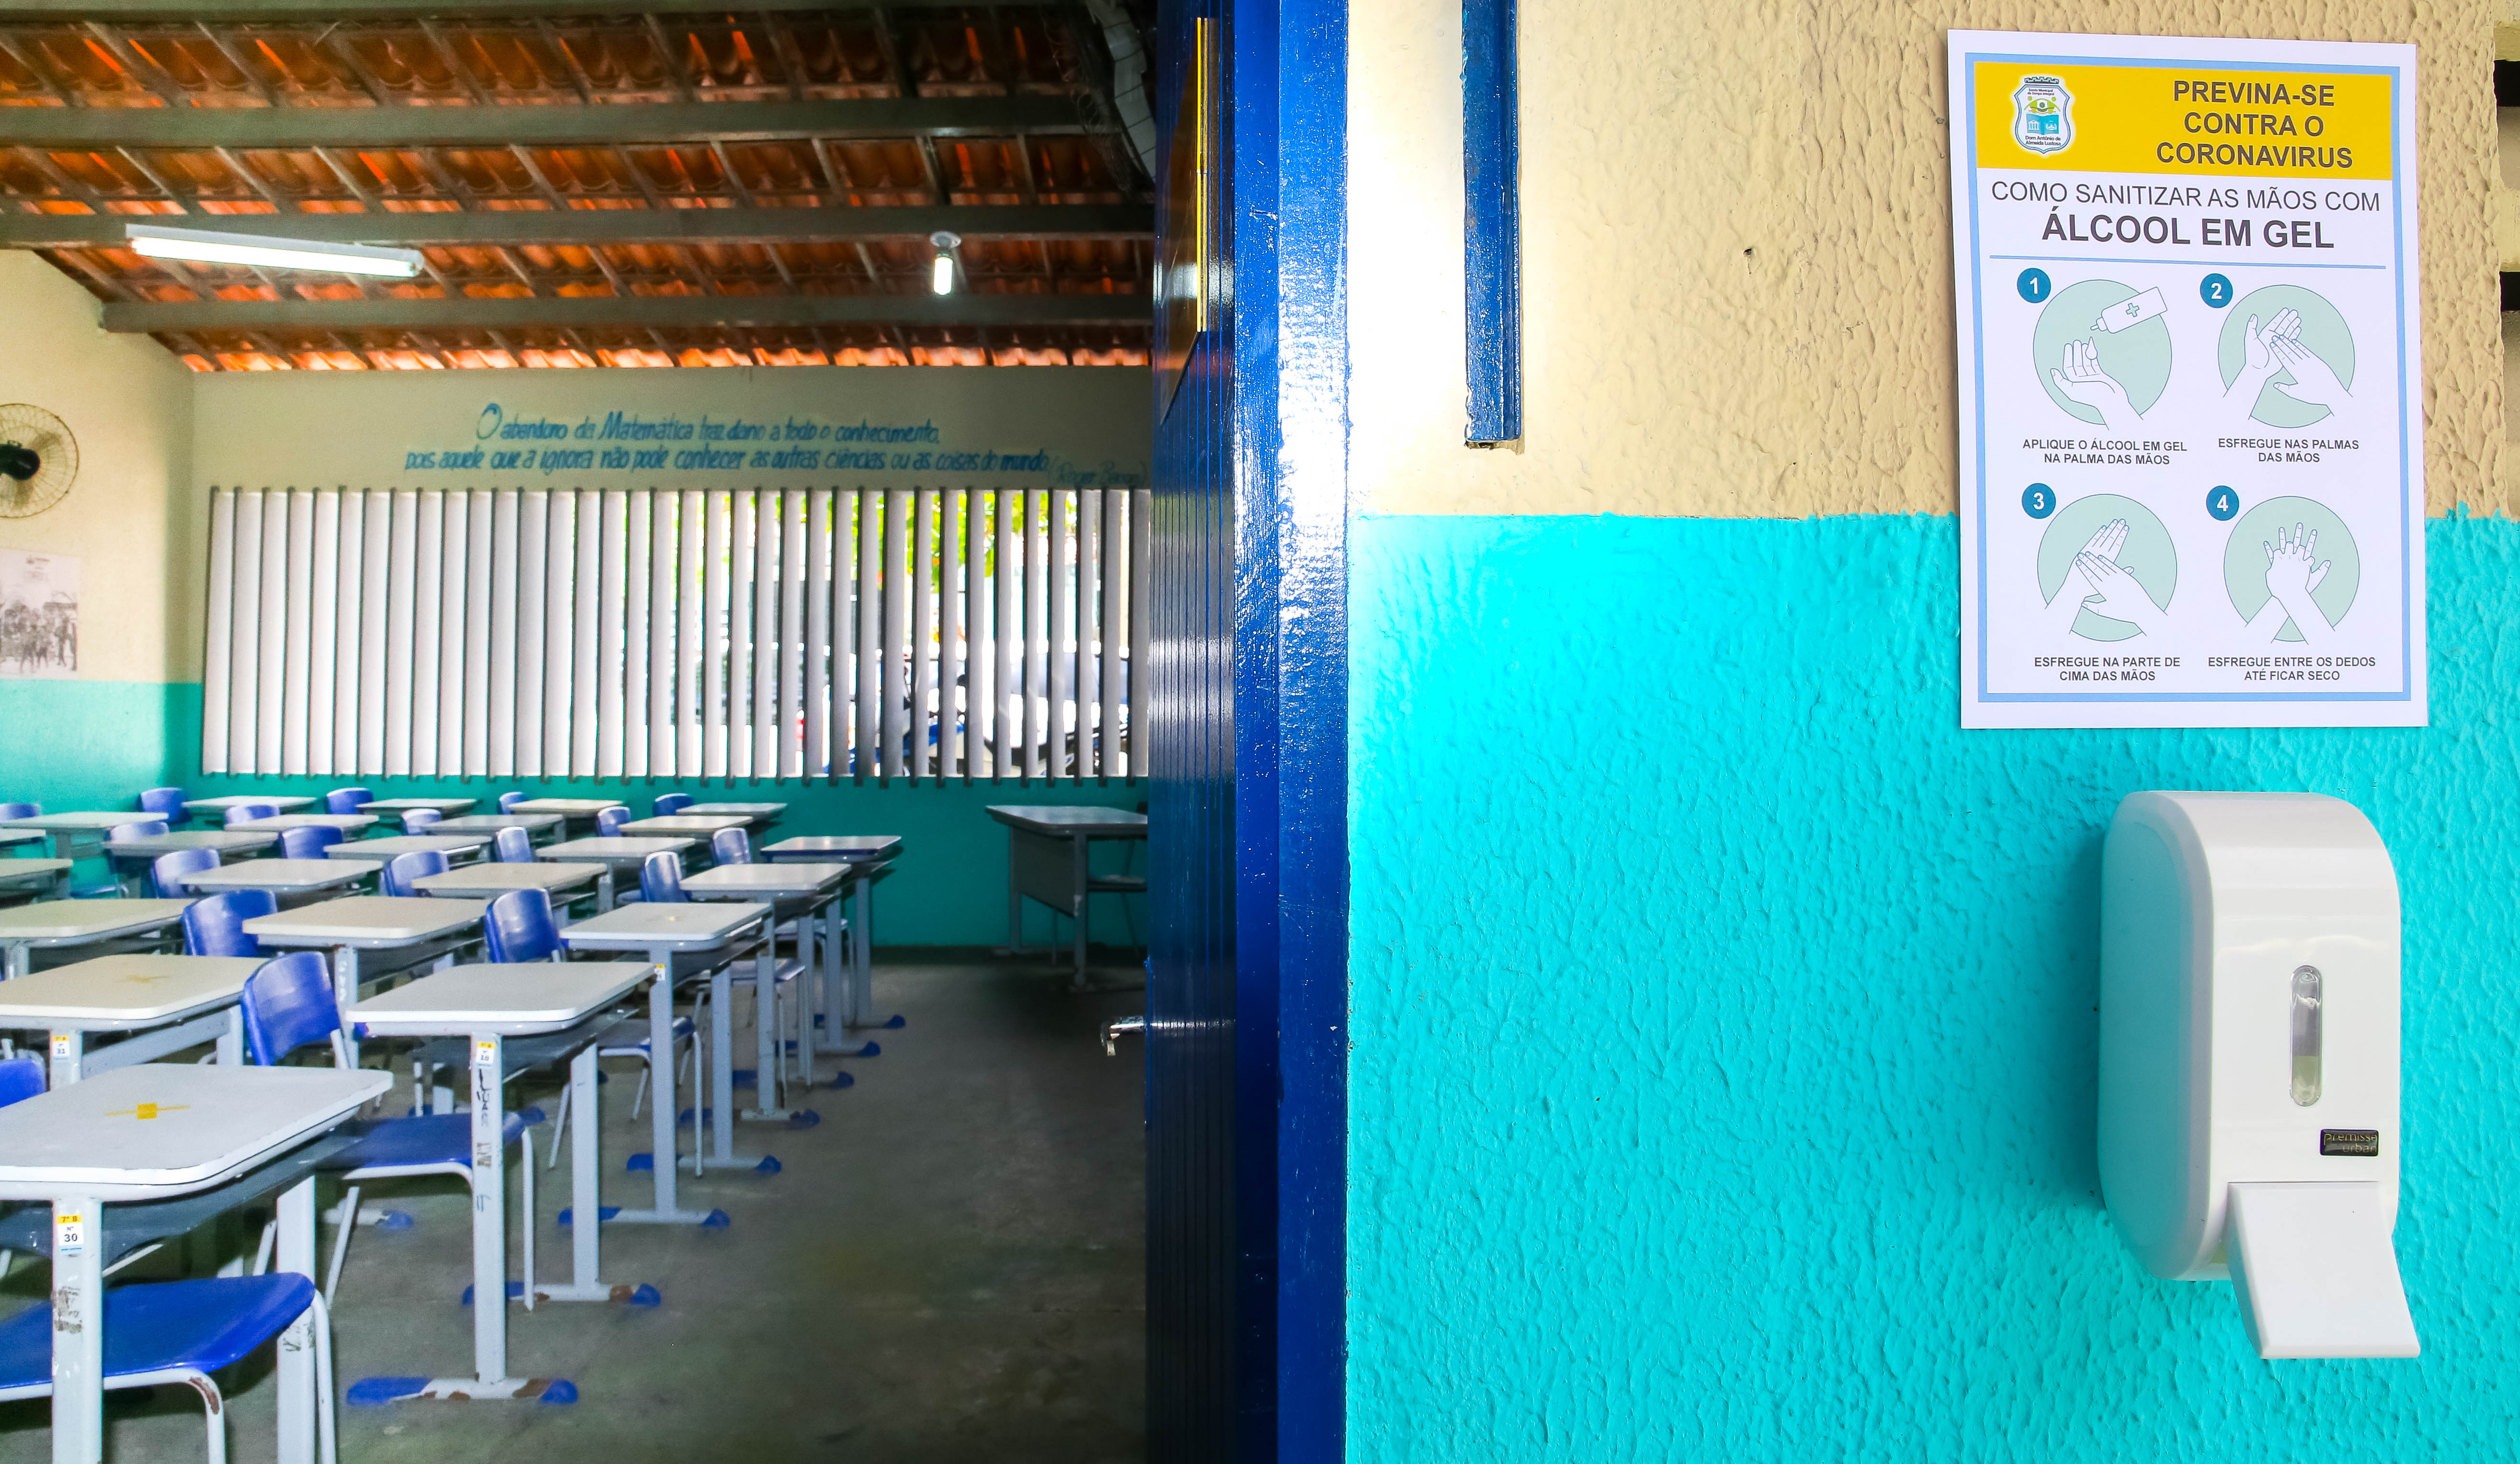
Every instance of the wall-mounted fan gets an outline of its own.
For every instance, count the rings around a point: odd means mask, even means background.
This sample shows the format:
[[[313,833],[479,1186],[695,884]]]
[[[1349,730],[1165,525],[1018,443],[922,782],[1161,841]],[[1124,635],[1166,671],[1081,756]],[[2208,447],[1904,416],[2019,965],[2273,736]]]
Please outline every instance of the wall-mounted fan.
[[[54,413],[30,404],[0,404],[0,517],[25,517],[45,510],[67,495],[76,478],[79,463],[78,445],[69,428]]]

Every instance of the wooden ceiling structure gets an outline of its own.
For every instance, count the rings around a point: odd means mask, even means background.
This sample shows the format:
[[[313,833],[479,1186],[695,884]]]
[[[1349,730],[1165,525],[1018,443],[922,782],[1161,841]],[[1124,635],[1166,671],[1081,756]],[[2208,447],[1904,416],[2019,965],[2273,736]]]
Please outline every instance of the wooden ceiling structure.
[[[634,13],[567,0],[238,0],[177,13],[150,0],[94,0],[75,9],[16,6],[0,14],[0,246],[34,249],[100,295],[107,330],[149,333],[202,371],[840,364],[1145,364],[1149,334],[1153,186],[1116,119],[1103,27],[1079,5],[758,4],[738,11],[652,0]],[[152,259],[128,247],[130,223],[419,248],[425,270],[409,282]],[[962,286],[944,297],[929,292],[932,232],[959,234]]]

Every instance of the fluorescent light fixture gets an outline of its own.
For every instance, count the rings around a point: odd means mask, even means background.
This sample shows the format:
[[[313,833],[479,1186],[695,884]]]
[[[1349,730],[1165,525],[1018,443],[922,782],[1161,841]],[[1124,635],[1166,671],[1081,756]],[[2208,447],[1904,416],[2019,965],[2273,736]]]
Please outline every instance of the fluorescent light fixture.
[[[138,252],[148,256],[282,269],[334,272],[409,279],[420,273],[423,257],[418,250],[240,235],[134,224],[127,229],[129,244]]]
[[[955,252],[962,242],[958,236],[948,231],[939,231],[931,235],[930,242],[936,251],[932,262],[931,277],[931,291],[938,296],[953,293],[957,264]]]

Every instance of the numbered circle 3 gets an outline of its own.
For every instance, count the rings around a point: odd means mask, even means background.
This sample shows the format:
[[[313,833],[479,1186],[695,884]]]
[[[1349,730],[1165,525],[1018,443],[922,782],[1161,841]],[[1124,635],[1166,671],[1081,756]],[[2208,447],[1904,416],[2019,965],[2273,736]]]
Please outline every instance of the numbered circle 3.
[[[2341,623],[2359,593],[2359,546],[2336,512],[2312,499],[2290,496],[2271,499],[2254,507],[2234,523],[2223,562],[2230,601],[2244,622],[2255,617],[2271,599],[2268,577],[2279,534],[2294,543],[2307,542],[2314,572],[2320,576],[2309,596],[2332,627]],[[2275,639],[2296,643],[2306,639],[2289,618]]]
[[[2052,604],[2060,594],[2090,595],[2089,585],[2075,566],[2075,555],[2090,551],[2111,558],[2134,578],[2156,607],[2167,610],[2177,583],[2177,551],[2168,529],[2151,510],[2132,499],[2112,494],[2092,494],[2067,504],[2057,510],[2040,542],[2037,566],[2042,601]],[[2125,640],[2141,633],[2136,625],[2084,608],[2074,617],[2072,632],[2088,640],[2109,642]]]
[[[2096,325],[2112,306],[2123,304],[2142,291],[2115,281],[2091,279],[2057,289],[2042,312],[2034,332],[2032,364],[2042,387],[2066,414],[2093,425],[2106,425],[2099,409],[2074,400],[2059,386],[2057,377],[2067,370],[2067,346],[2087,342],[2095,352],[2099,370],[2123,390],[2135,414],[2148,412],[2165,390],[2172,368],[2172,340],[2166,317],[2158,314],[2112,333]]]

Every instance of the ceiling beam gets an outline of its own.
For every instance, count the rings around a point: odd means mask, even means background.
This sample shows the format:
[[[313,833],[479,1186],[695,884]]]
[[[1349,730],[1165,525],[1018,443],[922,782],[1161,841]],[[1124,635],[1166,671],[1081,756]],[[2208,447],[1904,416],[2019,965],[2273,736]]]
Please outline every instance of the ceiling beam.
[[[813,244],[925,237],[940,230],[981,240],[1151,239],[1153,215],[1146,205],[915,205],[833,208],[679,208],[498,210],[411,212],[237,214],[186,223],[234,235],[404,247],[710,243]],[[0,247],[78,249],[122,246],[129,223],[158,221],[153,217],[101,214],[0,214]]]
[[[111,302],[104,305],[103,326],[109,332],[137,333],[270,329],[435,331],[468,328],[537,327],[800,327],[880,323],[946,328],[1147,325],[1152,305],[1144,295],[957,294],[943,297],[926,294],[598,297]]]
[[[1020,132],[1081,134],[1087,125],[1072,100],[1055,95],[960,98],[879,98],[788,102],[660,103],[544,106],[523,105],[334,108],[0,107],[0,142],[83,151],[126,147],[168,149],[258,149],[452,147],[572,147],[914,137],[1005,136]]]

